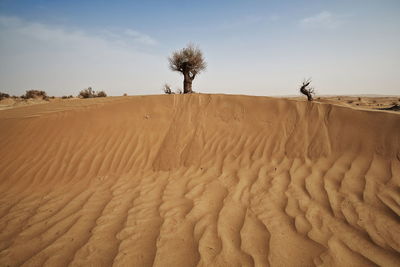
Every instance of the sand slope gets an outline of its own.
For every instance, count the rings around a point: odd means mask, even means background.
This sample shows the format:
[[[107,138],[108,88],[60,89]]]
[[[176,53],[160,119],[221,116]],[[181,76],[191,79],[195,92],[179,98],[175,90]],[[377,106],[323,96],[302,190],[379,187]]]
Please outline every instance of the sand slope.
[[[400,266],[400,115],[388,112],[359,110],[327,104],[262,97],[194,94],[185,95],[141,96],[82,100],[76,99],[0,111],[0,266],[213,266]]]

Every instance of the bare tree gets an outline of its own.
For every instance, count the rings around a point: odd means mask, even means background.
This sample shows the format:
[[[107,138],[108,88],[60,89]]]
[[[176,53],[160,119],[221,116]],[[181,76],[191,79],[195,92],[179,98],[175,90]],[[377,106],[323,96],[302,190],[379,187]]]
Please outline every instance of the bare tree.
[[[313,100],[313,96],[315,93],[314,88],[311,87],[307,88],[310,84],[311,83],[311,79],[306,79],[308,80],[304,80],[300,89],[300,92],[305,95],[307,96],[308,101],[312,101]]]
[[[197,74],[206,69],[206,64],[203,57],[201,50],[190,43],[186,48],[173,52],[172,56],[169,58],[169,62],[171,70],[180,72],[184,75],[183,90],[184,94],[188,93],[192,93],[192,82],[195,78]]]

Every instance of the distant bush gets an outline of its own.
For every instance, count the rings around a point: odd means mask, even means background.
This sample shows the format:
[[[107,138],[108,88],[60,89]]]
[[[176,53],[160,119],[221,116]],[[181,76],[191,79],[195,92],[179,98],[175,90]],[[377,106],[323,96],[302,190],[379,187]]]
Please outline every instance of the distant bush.
[[[348,100],[347,103],[351,104],[351,103],[355,102],[352,100]]]
[[[184,93],[182,89],[179,88],[174,92],[168,84],[165,84],[163,88],[164,93],[167,94],[182,94]],[[193,91],[191,91],[191,93],[196,93]]]
[[[127,93],[124,93],[123,96],[127,96]]]
[[[96,96],[97,97],[107,97],[107,94],[103,91],[101,91],[97,93]]]
[[[25,94],[20,97],[24,99],[40,98],[40,97],[45,100],[48,100],[48,97],[46,92],[45,91],[35,90],[27,90]]]
[[[65,99],[73,98],[73,96],[71,95],[67,96],[65,95],[60,98]]]
[[[361,101],[363,99],[360,97],[358,97],[358,101]]]
[[[107,94],[103,91],[101,91],[97,93],[90,87],[86,88],[88,89],[84,89],[81,91],[80,92],[78,96],[82,98],[88,98],[103,97],[107,97]]]
[[[7,98],[11,97],[10,96],[9,94],[0,92],[0,100]]]
[[[86,98],[94,98],[95,96],[95,91],[90,87],[86,88],[88,89],[84,89],[79,92],[79,97]]]
[[[174,94],[174,93],[171,89],[171,87],[167,84],[165,84],[163,90],[165,94]]]

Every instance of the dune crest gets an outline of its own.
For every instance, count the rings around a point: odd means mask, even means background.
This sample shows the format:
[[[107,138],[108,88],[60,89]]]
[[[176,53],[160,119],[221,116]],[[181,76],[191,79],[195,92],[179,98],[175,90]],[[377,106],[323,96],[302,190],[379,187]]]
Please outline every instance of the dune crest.
[[[152,266],[400,266],[400,115],[388,112],[359,110],[334,105],[265,97],[193,94],[183,95],[143,96],[64,101],[0,111],[0,266]]]

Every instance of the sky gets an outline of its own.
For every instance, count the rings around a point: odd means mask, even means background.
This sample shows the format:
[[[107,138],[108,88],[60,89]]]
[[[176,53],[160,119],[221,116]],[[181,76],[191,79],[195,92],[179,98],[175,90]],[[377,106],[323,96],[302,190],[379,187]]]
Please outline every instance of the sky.
[[[110,95],[130,95],[161,94],[163,86],[166,82],[174,89],[182,88],[182,76],[168,68],[168,57],[173,51],[183,48],[189,43],[194,43],[203,51],[207,64],[207,70],[197,76],[193,83],[193,90],[197,92],[256,95],[296,95],[302,80],[312,78],[312,83],[318,95],[370,94],[400,95],[400,0],[305,0],[301,1],[233,0],[172,1],[150,0],[143,1],[29,0],[0,0],[0,91],[19,96],[29,89],[45,90],[50,96],[77,95],[79,91],[90,86],[95,90],[104,90]]]

